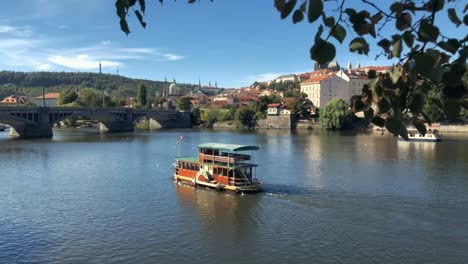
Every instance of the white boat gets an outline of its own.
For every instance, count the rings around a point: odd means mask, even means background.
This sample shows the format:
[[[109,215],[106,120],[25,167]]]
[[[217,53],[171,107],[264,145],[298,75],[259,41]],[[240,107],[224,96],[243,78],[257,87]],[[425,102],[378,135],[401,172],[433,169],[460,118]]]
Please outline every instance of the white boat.
[[[3,131],[4,131],[9,127],[7,125],[1,124],[0,125],[0,132]]]
[[[399,140],[401,141],[405,141],[424,142],[438,142],[442,141],[442,137],[441,136],[438,132],[437,130],[433,130],[429,129],[426,133],[425,135],[424,135],[420,133],[416,130],[408,130],[408,140],[405,139],[400,136],[399,135]]]

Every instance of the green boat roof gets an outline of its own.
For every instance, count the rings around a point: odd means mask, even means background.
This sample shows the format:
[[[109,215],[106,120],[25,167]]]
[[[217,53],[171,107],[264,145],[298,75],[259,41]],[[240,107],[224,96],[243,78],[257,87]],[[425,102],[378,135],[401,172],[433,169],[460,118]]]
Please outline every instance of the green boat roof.
[[[176,159],[177,161],[181,161],[195,163],[199,163],[198,157],[194,156],[185,156],[183,157],[177,157]]]
[[[244,145],[229,144],[217,143],[205,143],[203,144],[198,145],[199,148],[207,149],[211,149],[229,151],[242,151],[257,150],[260,148],[256,146]]]

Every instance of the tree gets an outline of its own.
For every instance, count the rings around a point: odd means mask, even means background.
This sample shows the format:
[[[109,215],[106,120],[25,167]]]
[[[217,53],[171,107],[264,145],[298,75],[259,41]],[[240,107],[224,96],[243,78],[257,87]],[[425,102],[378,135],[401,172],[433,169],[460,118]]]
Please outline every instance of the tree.
[[[301,93],[300,95],[296,97],[294,102],[293,105],[293,113],[303,118],[308,118],[311,116],[311,112],[314,107],[313,103],[308,99],[306,94],[305,93]]]
[[[57,100],[57,104],[60,106],[67,104],[73,103],[74,102],[78,99],[78,95],[75,91],[71,90],[67,90],[64,92],[60,93],[60,94]]]
[[[347,112],[348,107],[345,101],[341,99],[335,98],[328,102],[326,106],[320,111],[320,123],[321,127],[325,129],[329,129],[333,130],[346,128],[348,120],[348,110]]]
[[[201,116],[200,118],[201,113],[200,109],[198,107],[194,107],[192,110],[191,115],[192,113],[192,125],[195,126],[199,126],[201,122]]]
[[[381,55],[393,60],[396,64],[390,72],[376,76],[375,72],[368,74],[374,79],[368,87],[364,87],[362,95],[359,99],[364,103],[362,107],[353,111],[364,111],[364,115],[374,124],[385,128],[395,135],[400,135],[407,139],[407,132],[404,122],[407,118],[424,135],[427,129],[419,117],[424,118],[426,122],[431,123],[430,117],[423,110],[423,102],[433,87],[439,86],[442,91],[442,102],[445,115],[450,119],[455,119],[467,108],[466,91],[466,83],[462,81],[466,71],[466,61],[468,56],[467,37],[457,32],[465,32],[468,22],[467,7],[462,12],[458,5],[460,1],[431,0],[380,1],[376,0],[360,0],[357,11],[355,1],[345,0],[330,1],[320,0],[274,0],[274,5],[280,14],[281,19],[291,18],[294,25],[303,21],[318,24],[313,44],[310,50],[310,58],[320,65],[332,61],[336,55],[336,48],[330,38],[342,44],[348,36],[352,36],[348,43],[349,52],[367,55],[371,48],[379,47]],[[127,21],[127,16],[137,3],[136,1],[117,0],[115,4],[122,31],[129,35],[130,31]],[[135,14],[142,26],[147,27],[143,16],[146,6],[146,0],[139,0]],[[453,24],[452,28],[445,27],[441,33],[438,16],[446,16]],[[188,0],[191,5],[199,1]],[[459,16],[460,12],[464,14],[462,21]],[[348,34],[352,27],[353,32]],[[161,4],[165,1],[159,0]]]
[[[147,106],[147,93],[146,86],[143,84],[142,84],[138,87],[137,98],[137,103],[139,107],[143,107]]]
[[[80,103],[80,105],[90,107],[95,107],[99,105],[99,97],[97,93],[93,89],[89,88],[85,88],[85,89],[80,90],[78,98],[78,103]],[[102,103],[102,97],[101,99],[101,105]]]
[[[246,127],[250,129],[254,127],[255,125],[255,111],[251,109],[248,107],[241,107],[236,110],[235,115],[235,120],[237,124],[238,127]]]
[[[207,109],[203,109],[201,112],[201,119],[206,125],[206,127],[211,128],[213,127],[214,123],[218,120],[219,110],[220,109],[213,108],[209,108]]]
[[[178,99],[176,103],[177,103],[177,108],[182,111],[190,111],[192,107],[192,103],[191,102],[192,98],[188,96],[183,96]]]

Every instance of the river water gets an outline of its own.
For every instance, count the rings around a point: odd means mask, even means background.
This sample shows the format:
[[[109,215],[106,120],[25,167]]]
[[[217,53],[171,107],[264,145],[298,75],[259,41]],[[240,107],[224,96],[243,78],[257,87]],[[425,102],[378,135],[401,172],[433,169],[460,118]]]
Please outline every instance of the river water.
[[[441,144],[397,142],[392,136],[375,134],[346,134],[319,132],[266,131],[251,133],[224,131],[177,131],[139,132],[124,134],[100,134],[97,130],[55,130],[52,140],[11,140],[6,133],[0,133],[0,263],[316,263],[468,263],[468,137],[460,135],[447,136]],[[185,138],[180,150],[182,155],[196,154],[197,143],[216,142],[259,145],[254,161],[260,165],[257,172],[265,184],[265,192],[253,195],[238,195],[176,185],[171,179],[173,158],[179,153],[177,141],[181,135]]]

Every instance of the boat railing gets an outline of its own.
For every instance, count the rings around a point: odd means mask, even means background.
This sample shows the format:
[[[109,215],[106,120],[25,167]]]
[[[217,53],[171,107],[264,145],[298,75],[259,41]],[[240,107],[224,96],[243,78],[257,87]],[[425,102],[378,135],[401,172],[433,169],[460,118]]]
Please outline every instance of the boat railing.
[[[202,162],[208,162],[212,161],[217,162],[231,164],[237,163],[250,160],[250,156],[249,155],[239,154],[229,154],[229,156],[221,155],[212,155],[201,153],[199,153],[199,160]]]

